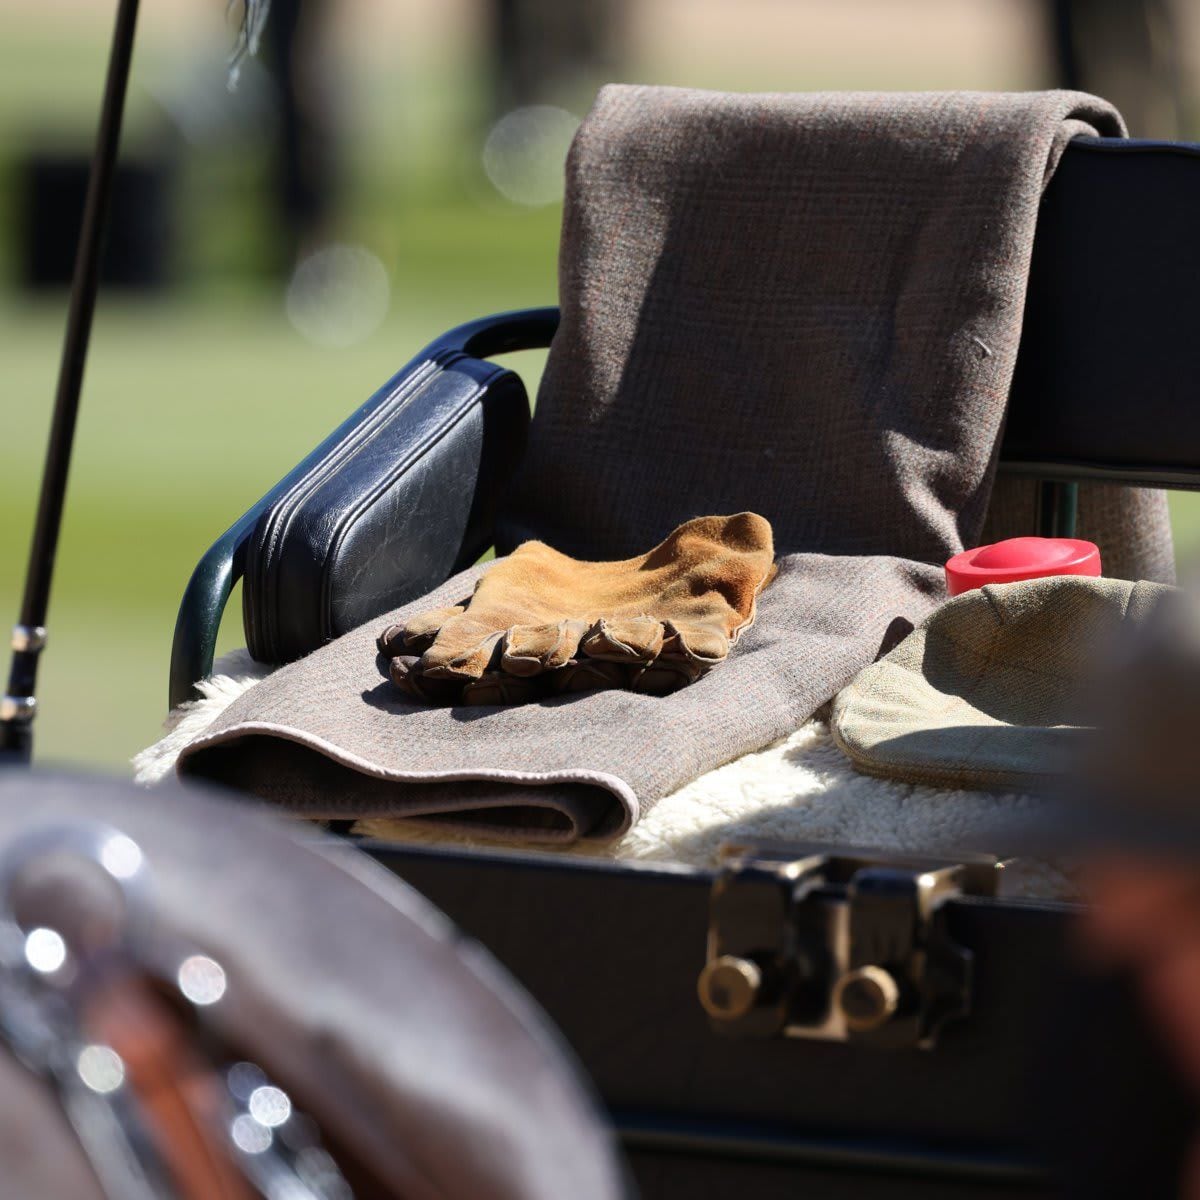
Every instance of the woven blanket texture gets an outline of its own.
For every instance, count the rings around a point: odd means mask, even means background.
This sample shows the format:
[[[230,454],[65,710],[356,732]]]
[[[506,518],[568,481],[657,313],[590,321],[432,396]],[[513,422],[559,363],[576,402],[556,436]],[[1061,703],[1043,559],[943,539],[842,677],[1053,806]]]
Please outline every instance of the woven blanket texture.
[[[382,626],[467,596],[481,568],[280,670],[229,707],[206,733],[183,750],[179,771],[232,784],[293,810],[320,817],[440,816],[549,841],[620,837],[664,796],[712,768],[788,735],[944,598],[940,563],[981,536],[1019,337],[1039,197],[1067,140],[1077,134],[1123,134],[1121,119],[1107,103],[1079,93],[739,95],[617,85],[601,91],[569,154],[560,269],[561,325],[550,352],[518,485],[502,510],[497,545],[502,554],[530,536],[585,560],[631,557],[698,513],[756,511],[772,522],[781,569],[759,604],[758,620],[722,668],[666,698],[610,691],[505,708],[430,710],[394,694],[376,666],[374,636]]]

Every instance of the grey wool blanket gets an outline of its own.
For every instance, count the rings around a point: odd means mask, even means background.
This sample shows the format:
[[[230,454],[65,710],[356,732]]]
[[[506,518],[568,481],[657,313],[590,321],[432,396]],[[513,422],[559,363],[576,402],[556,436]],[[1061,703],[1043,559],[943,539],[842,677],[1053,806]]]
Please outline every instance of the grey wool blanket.
[[[679,523],[700,514],[757,511],[772,522],[780,569],[730,660],[694,684],[664,698],[609,690],[505,708],[428,708],[397,695],[379,674],[373,640],[381,626],[469,595],[480,567],[277,672],[237,700],[180,759],[180,772],[218,779],[313,817],[410,816],[473,824],[549,841],[618,836],[661,797],[709,769],[789,733],[944,599],[941,563],[982,535],[1016,353],[1039,198],[1067,140],[1077,134],[1121,135],[1122,120],[1105,102],[1078,93],[736,95],[617,85],[602,90],[569,155],[560,272],[562,323],[549,355],[526,458],[497,530],[501,553],[534,536],[573,556],[605,561],[643,553]],[[1152,519],[1136,553],[1125,535],[1101,549],[1141,574],[1170,560],[1163,507],[1140,497]]]

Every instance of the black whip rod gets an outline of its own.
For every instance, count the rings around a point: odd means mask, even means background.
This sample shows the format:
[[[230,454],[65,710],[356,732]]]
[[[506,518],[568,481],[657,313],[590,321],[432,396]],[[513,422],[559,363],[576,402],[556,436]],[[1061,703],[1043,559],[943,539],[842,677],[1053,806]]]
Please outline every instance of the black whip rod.
[[[0,761],[28,763],[32,752],[32,722],[36,710],[35,691],[39,654],[46,641],[46,620],[78,410],[98,286],[104,237],[110,206],[135,35],[139,0],[119,0],[102,108],[90,173],[83,222],[79,241],[55,402],[19,621],[13,631],[11,664],[7,690],[0,702]]]

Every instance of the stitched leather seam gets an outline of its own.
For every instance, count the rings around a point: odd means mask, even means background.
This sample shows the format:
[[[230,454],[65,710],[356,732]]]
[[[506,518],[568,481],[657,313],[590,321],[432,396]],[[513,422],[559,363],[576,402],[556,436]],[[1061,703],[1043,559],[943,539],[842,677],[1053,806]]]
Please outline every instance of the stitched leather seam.
[[[337,466],[395,412],[401,410],[431,375],[443,370],[443,364],[435,360],[429,360],[401,381],[390,395],[386,397],[346,439],[331,448],[330,452],[297,481],[273,508],[260,542],[262,548],[256,557],[255,592],[260,599],[259,612],[262,645],[271,661],[279,658],[277,608],[278,588],[269,584],[278,583],[271,571],[277,548],[285,538],[295,512],[304,499]]]
[[[504,375],[498,371],[490,380],[479,384],[442,422],[420,445],[413,447],[372,492],[345,512],[339,521],[322,569],[321,604],[321,622],[324,636],[332,637],[332,580],[333,568],[345,539],[358,518],[392,488],[396,482],[437,445],[475,409],[480,398]]]
[[[276,577],[271,571],[277,548],[285,538],[295,510],[311,490],[365,437],[395,409],[403,407],[410,395],[440,365],[431,360],[406,377],[346,439],[334,446],[326,456],[297,481],[273,509],[262,539],[262,550],[257,557],[256,572],[257,593],[261,600],[261,618],[262,640],[269,656],[273,661],[279,657],[277,607],[278,591]]]

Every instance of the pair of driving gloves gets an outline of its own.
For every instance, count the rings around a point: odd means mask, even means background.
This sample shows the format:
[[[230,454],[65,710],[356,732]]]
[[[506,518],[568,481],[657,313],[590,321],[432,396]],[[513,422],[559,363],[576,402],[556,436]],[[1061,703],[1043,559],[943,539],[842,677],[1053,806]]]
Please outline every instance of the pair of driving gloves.
[[[470,598],[459,605],[426,611],[384,629],[376,642],[392,684],[407,695],[430,704],[514,705],[556,694],[614,688],[664,695],[694,681],[725,658],[741,633],[755,621],[757,596],[775,574],[772,530],[765,518],[749,512],[725,517],[699,517],[684,523],[648,553],[619,562],[578,561],[538,541],[526,542],[483,574]]]

